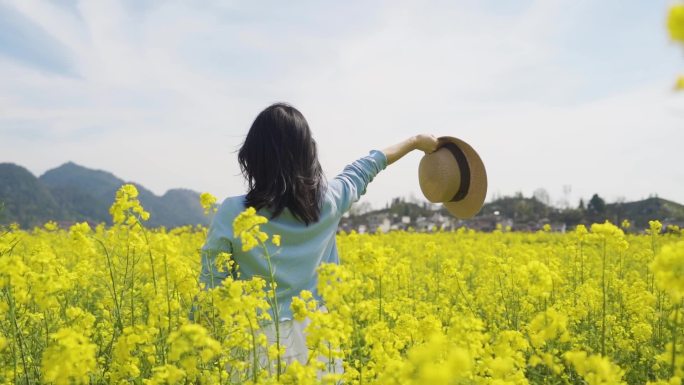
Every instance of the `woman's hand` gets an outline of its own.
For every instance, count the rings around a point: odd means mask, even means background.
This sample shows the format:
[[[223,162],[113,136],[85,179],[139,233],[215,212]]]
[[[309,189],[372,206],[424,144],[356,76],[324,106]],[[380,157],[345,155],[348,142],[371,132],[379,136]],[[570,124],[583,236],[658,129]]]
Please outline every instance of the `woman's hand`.
[[[412,150],[421,150],[427,154],[433,152],[437,149],[438,140],[435,136],[426,134],[420,134],[409,138],[401,142],[386,148],[383,151],[386,156],[388,165],[392,164]]]
[[[415,149],[421,150],[427,154],[434,152],[437,148],[438,144],[438,139],[434,135],[426,134],[420,134],[415,136]]]

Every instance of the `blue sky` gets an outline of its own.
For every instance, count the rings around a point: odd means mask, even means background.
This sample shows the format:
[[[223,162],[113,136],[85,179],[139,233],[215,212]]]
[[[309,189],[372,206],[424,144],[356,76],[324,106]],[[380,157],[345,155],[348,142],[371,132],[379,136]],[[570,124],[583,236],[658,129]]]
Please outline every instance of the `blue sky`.
[[[273,101],[288,101],[300,109],[308,119],[320,148],[320,159],[329,178],[358,157],[419,132],[462,137],[481,153],[489,173],[490,196],[547,189],[556,204],[565,198],[572,204],[597,192],[609,200],[642,198],[654,194],[684,203],[684,174],[680,154],[684,137],[684,98],[671,90],[676,75],[684,71],[684,51],[669,40],[663,23],[669,2],[660,0],[416,1],[315,2],[137,1],[0,1],[0,162],[15,162],[38,174],[68,161],[111,172],[163,194],[169,188],[186,187],[224,197],[245,191],[234,154],[256,114]],[[369,188],[365,200],[378,207],[397,195],[421,197],[417,181],[418,152],[385,169]],[[562,193],[564,184],[573,186],[569,196]]]

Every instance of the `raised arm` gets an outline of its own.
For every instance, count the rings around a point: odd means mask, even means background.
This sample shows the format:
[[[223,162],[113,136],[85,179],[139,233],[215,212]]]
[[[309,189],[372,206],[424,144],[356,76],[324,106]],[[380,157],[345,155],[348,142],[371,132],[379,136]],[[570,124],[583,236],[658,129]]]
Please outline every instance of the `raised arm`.
[[[420,134],[411,137],[403,141],[388,147],[382,151],[385,155],[387,159],[387,165],[390,165],[401,158],[409,152],[413,150],[420,150],[426,153],[430,153],[437,150],[438,140],[435,136],[426,134]]]
[[[412,150],[419,149],[427,153],[433,152],[437,147],[438,139],[431,135],[417,135],[408,139],[389,147],[382,151],[372,150],[369,155],[361,158],[344,168],[343,172],[338,175],[331,181],[329,186],[336,203],[339,215],[349,210],[352,204],[357,201],[365,193],[367,186],[381,170],[405,155]]]

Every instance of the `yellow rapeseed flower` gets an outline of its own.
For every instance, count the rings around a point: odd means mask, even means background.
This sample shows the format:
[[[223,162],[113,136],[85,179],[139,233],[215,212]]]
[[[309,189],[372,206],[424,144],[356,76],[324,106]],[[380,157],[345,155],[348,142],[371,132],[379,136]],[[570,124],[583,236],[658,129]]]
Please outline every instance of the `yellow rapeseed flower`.
[[[567,329],[567,316],[554,309],[549,309],[546,311],[538,314],[529,324],[529,333],[531,342],[534,347],[539,348],[543,346],[548,342],[552,340],[557,340],[560,342],[566,342],[570,340],[570,336]]]
[[[671,38],[677,41],[684,42],[684,4],[676,4],[671,7],[668,16],[667,21],[667,25]]]
[[[582,376],[588,385],[618,385],[625,384],[622,380],[624,372],[621,368],[613,363],[607,358],[597,355],[589,355],[583,351],[570,351],[564,354],[565,359],[572,364],[576,372]]]
[[[648,380],[647,385],[680,385],[682,384],[682,380],[683,379],[678,376],[674,376],[668,380],[660,380],[653,382],[649,381]]]
[[[220,343],[211,337],[208,331],[203,326],[196,324],[186,324],[170,334],[168,340],[170,347],[168,354],[169,361],[174,362],[191,378],[193,378],[202,371],[202,365],[209,363],[222,351]]]
[[[650,265],[651,270],[655,276],[655,281],[658,288],[668,293],[673,302],[679,302],[684,296],[684,240],[673,244],[664,245],[653,261]]]
[[[317,372],[315,367],[310,365],[304,366],[300,362],[295,360],[292,364],[288,366],[285,372],[281,377],[280,384],[285,385],[313,385],[318,384],[317,377]]]
[[[219,252],[216,257],[215,262],[216,268],[217,266],[218,271],[222,272],[226,272],[230,271],[235,262],[232,258],[232,254],[224,252]]]
[[[646,230],[648,234],[655,235],[660,234],[662,230],[663,226],[661,222],[657,220],[652,220],[648,222],[650,227]]]
[[[676,79],[674,88],[679,91],[684,90],[684,76],[680,76]]]
[[[578,238],[580,241],[584,239],[584,238],[588,233],[588,231],[585,225],[581,224],[580,224],[576,226],[575,233]]]
[[[150,214],[144,210],[138,199],[138,190],[133,184],[125,184],[119,188],[116,193],[116,198],[109,211],[115,224],[123,224],[132,225],[136,223],[138,219],[145,221],[149,219]]]
[[[260,230],[259,225],[267,223],[268,221],[266,217],[257,214],[255,209],[253,207],[249,207],[234,219],[233,226],[234,235],[240,238],[242,246],[242,251],[248,251],[257,246],[259,242],[263,243],[268,239],[268,235]]]
[[[217,210],[216,204],[217,200],[217,198],[211,194],[207,192],[204,192],[200,194],[200,203],[203,209],[204,209],[204,213],[207,214],[210,212],[216,212]]]
[[[297,297],[292,297],[291,308],[294,318],[298,321],[302,321],[306,318],[308,314],[305,302],[301,298]]]
[[[143,380],[145,385],[158,385],[181,384],[186,377],[186,373],[181,369],[175,366],[167,364],[165,365],[153,368],[153,376],[148,380]]]
[[[69,383],[166,385],[186,383],[301,384],[506,384],[561,383],[570,385],[640,383],[679,385],[684,366],[681,301],[684,297],[682,230],[670,225],[661,237],[662,223],[652,220],[647,234],[626,234],[618,227],[607,223],[591,226],[591,233],[581,224],[572,234],[555,234],[507,232],[484,233],[462,228],[453,232],[395,231],[380,235],[352,233],[336,236],[341,264],[322,264],[318,270],[317,298],[322,297],[328,312],[320,311],[312,292],[303,291],[291,301],[295,318],[311,320],[306,329],[309,362],[288,364],[279,378],[266,360],[280,355],[260,329],[273,319],[269,299],[264,294],[268,277],[235,280],[230,274],[216,288],[204,289],[197,284],[201,266],[195,257],[206,239],[207,228],[187,226],[170,229],[145,229],[137,226],[143,214],[134,185],[123,185],[112,208],[115,226],[75,224],[68,229],[37,227],[29,231],[10,225],[0,231],[0,361],[0,383]],[[250,247],[278,245],[279,239],[262,231],[267,220],[251,208],[236,220],[235,237]],[[232,270],[231,253],[218,253],[215,262],[220,272]],[[605,356],[596,355],[605,329]],[[324,374],[341,362],[345,373]],[[286,292],[290,283],[280,282]]]
[[[42,371],[44,380],[59,385],[82,384],[89,383],[89,374],[95,370],[96,366],[96,355],[97,347],[92,343],[82,334],[75,331],[70,328],[61,328],[55,333],[51,334],[52,342],[43,353],[42,362]]]
[[[49,231],[55,231],[59,228],[56,222],[52,221],[49,221],[44,224],[44,228]]]
[[[307,318],[311,311],[315,311],[317,307],[317,304],[313,297],[311,292],[307,290],[302,290],[299,297],[292,297],[291,308],[294,318],[298,321],[302,321]]]
[[[619,228],[613,224],[608,221],[601,224],[595,223],[591,225],[591,233],[603,238],[620,238],[624,237],[624,232]]]

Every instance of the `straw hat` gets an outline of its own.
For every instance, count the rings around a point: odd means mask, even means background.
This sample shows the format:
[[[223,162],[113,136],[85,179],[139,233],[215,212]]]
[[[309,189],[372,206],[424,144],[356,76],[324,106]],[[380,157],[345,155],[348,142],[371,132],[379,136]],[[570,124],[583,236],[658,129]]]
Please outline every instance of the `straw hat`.
[[[456,217],[462,219],[471,218],[479,212],[485,200],[487,188],[487,179],[485,167],[480,157],[472,147],[460,139],[448,136],[439,138],[438,150],[424,156],[420,161],[419,170],[419,183],[424,196],[432,203],[443,203],[446,209]]]

